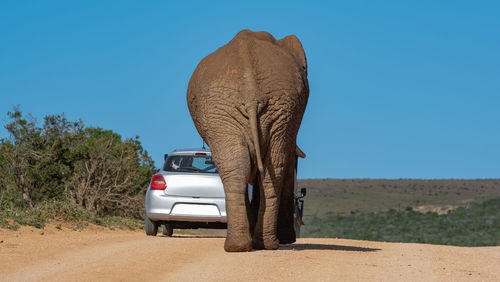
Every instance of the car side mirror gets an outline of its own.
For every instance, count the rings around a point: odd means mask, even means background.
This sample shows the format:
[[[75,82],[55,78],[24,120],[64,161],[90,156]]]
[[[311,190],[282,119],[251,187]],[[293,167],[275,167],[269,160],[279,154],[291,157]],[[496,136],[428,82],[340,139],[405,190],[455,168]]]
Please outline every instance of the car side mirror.
[[[164,160],[166,160],[168,156],[168,154],[164,154]]]
[[[306,193],[307,189],[305,188],[301,188],[301,197],[305,197],[306,195]]]

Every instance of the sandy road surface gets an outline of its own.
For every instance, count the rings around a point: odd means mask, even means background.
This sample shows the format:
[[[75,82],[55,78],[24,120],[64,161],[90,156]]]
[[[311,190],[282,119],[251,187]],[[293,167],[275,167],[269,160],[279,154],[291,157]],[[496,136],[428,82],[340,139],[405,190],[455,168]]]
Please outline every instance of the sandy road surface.
[[[136,281],[236,281],[240,280],[259,281],[500,281],[500,247],[467,248],[418,244],[386,243],[336,239],[300,239],[293,245],[281,246],[279,251],[256,251],[248,253],[225,253],[223,249],[224,237],[149,237],[139,231],[110,230],[98,227],[77,231],[64,228],[59,230],[50,225],[45,230],[23,227],[17,231],[0,229],[0,281]]]

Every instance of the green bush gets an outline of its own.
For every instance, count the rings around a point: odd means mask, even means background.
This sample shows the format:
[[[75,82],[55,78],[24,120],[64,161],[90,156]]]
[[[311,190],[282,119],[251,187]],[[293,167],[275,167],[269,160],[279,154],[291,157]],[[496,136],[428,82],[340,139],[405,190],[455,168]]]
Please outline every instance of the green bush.
[[[43,125],[39,126],[33,117],[24,117],[18,107],[8,114],[9,122],[5,127],[9,133],[9,138],[0,139],[0,227],[16,229],[19,224],[43,228],[48,220],[57,219],[74,222],[81,226],[86,222],[92,222],[104,225],[116,225],[130,227],[137,226],[137,220],[118,219],[120,217],[142,219],[144,215],[144,192],[155,170],[154,164],[147,151],[143,149],[138,137],[125,139],[113,131],[95,127],[85,127],[81,121],[69,121],[62,115],[50,115],[45,117]]]
[[[25,118],[17,107],[13,112],[8,112],[9,123],[5,126],[10,138],[0,139],[0,211],[12,206],[19,210],[35,213],[34,208],[49,202],[67,203],[76,204],[80,209],[102,216],[121,216],[142,218],[144,206],[144,191],[155,171],[154,164],[147,152],[143,149],[138,137],[123,140],[121,136],[111,131],[96,127],[85,127],[81,121],[69,121],[62,115],[50,115],[45,117],[43,125],[39,127],[33,118]],[[72,207],[73,213],[77,210]]]

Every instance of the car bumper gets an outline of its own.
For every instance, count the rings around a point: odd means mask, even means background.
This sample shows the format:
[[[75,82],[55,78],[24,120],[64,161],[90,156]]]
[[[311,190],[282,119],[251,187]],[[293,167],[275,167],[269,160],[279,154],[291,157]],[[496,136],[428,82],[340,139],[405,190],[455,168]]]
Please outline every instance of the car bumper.
[[[225,198],[205,198],[183,197],[166,195],[162,190],[148,190],[146,197],[146,215],[153,221],[175,221],[198,222],[218,222],[225,223],[227,222],[227,218],[225,206]]]

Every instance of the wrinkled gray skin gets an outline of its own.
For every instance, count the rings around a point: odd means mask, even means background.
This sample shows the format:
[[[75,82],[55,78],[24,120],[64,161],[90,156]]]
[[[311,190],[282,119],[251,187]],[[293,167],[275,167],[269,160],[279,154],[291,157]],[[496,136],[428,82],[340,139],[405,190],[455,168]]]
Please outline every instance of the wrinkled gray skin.
[[[222,179],[226,196],[226,207],[228,219],[228,231],[224,247],[226,251],[249,251],[253,249],[277,249],[280,243],[294,243],[296,238],[293,226],[293,211],[294,173],[297,135],[309,95],[306,58],[300,41],[293,35],[277,40],[267,32],[253,32],[243,29],[230,42],[202,60],[194,72],[190,80],[187,93],[188,106],[197,130],[211,149],[213,158]],[[254,184],[254,199],[250,204],[247,192],[247,183]]]

